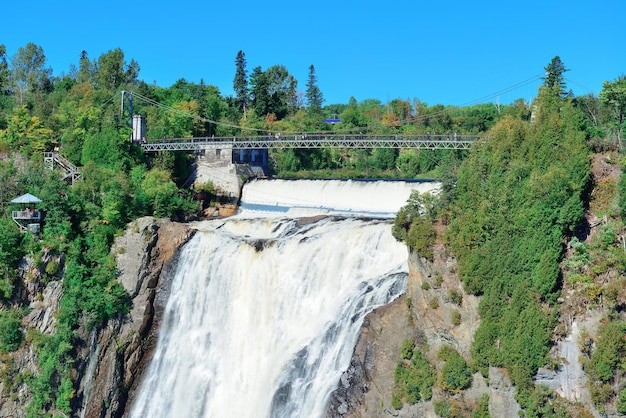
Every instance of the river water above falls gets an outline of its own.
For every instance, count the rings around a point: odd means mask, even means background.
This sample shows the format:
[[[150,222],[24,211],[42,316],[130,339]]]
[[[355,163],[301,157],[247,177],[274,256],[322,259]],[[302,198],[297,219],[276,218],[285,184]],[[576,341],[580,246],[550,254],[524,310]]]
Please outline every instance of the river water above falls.
[[[241,213],[233,218],[200,222],[196,226],[199,232],[182,249],[160,331],[156,350],[130,413],[131,417],[321,417],[343,371],[347,369],[364,316],[376,307],[389,303],[405,291],[407,274],[407,251],[391,234],[391,216],[405,203],[413,189],[424,191],[434,188],[436,183],[308,181],[257,181],[244,187]],[[329,215],[301,218],[303,212],[307,215]]]

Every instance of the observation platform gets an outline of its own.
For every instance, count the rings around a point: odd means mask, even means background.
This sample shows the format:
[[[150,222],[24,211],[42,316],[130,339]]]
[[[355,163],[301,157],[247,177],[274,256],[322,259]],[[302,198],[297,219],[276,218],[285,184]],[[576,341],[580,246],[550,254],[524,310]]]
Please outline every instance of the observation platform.
[[[21,232],[39,233],[40,231],[43,214],[41,210],[34,208],[37,204],[42,203],[42,200],[28,193],[12,200],[11,203],[20,205],[20,210],[13,210],[11,213],[13,221],[19,226]]]

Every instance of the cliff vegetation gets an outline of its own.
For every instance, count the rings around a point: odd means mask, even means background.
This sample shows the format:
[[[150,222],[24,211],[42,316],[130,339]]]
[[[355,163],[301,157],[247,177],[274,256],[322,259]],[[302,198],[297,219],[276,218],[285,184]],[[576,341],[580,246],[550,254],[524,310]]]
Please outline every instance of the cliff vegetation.
[[[593,384],[591,392],[597,408],[624,410],[622,351],[626,349],[617,337],[623,330],[623,293],[617,283],[622,279],[623,203],[613,204],[613,197],[626,188],[621,181],[603,183],[602,225],[592,242],[581,230],[591,200],[589,151],[613,151],[614,163],[619,165],[626,96],[623,77],[606,84],[599,97],[571,97],[561,90],[562,78],[542,89],[532,106],[521,99],[503,107],[487,104],[464,107],[434,105],[397,99],[384,104],[374,99],[322,106],[320,91],[313,89],[306,106],[296,99],[297,82],[281,65],[255,69],[254,78],[237,79],[237,97],[223,97],[215,86],[181,80],[166,88],[141,81],[139,64],[115,48],[94,59],[84,50],[71,74],[54,75],[40,46],[30,42],[9,58],[3,44],[0,51],[0,416],[76,416],[86,409],[85,379],[93,336],[122,329],[131,316],[138,318],[137,334],[149,333],[150,312],[135,313],[137,290],[123,284],[119,260],[126,247],[111,248],[130,223],[146,216],[185,220],[200,216],[218,197],[210,184],[192,186],[194,155],[182,152],[164,152],[149,158],[132,142],[128,108],[119,109],[120,92],[134,91],[151,101],[134,103],[134,113],[147,116],[147,138],[236,135],[251,129],[276,132],[469,133],[490,133],[470,151],[326,150],[284,150],[271,154],[273,175],[381,177],[440,177],[445,187],[437,201],[424,197],[406,210],[394,231],[425,256],[437,260],[437,251],[428,252],[444,235],[432,222],[446,223],[448,245],[458,259],[460,276],[469,295],[445,293],[446,300],[459,308],[454,320],[460,329],[469,314],[462,306],[474,295],[480,296],[480,323],[469,357],[464,349],[439,348],[443,374],[432,386],[453,394],[467,387],[467,370],[487,372],[489,366],[504,366],[518,389],[518,398],[528,414],[555,408],[552,393],[536,389],[531,380],[538,367],[545,365],[558,328],[563,285],[567,283],[576,294],[583,293],[586,306],[602,306],[607,313],[600,332],[585,334],[586,369]],[[111,374],[124,387],[102,391],[103,396],[90,402],[97,414],[120,415],[132,383],[119,377],[121,363],[137,367],[136,340],[117,343],[114,334],[106,344]],[[425,348],[415,338],[404,349],[397,379],[408,382],[394,404],[428,398],[430,377],[419,351]],[[26,193],[37,196],[42,217],[40,233],[22,233],[11,217],[12,199]],[[71,173],[44,164],[44,152],[55,152],[77,169]],[[137,259],[153,250],[154,230],[147,226],[134,232],[146,241]],[[141,284],[151,310],[156,277]],[[337,114],[343,122],[330,126],[322,121]],[[236,60],[237,74],[245,74],[245,60]],[[438,403],[437,412],[451,416],[447,404]],[[426,222],[415,213],[428,207]],[[567,250],[570,264],[560,269]],[[440,283],[432,279],[433,290],[441,291]],[[548,74],[562,75],[557,65]],[[441,302],[431,298],[431,310]]]

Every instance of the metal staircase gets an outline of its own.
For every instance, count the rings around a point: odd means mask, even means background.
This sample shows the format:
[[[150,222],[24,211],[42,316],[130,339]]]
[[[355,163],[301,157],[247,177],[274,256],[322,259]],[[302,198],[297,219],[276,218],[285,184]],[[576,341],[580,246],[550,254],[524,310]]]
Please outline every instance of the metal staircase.
[[[44,162],[50,170],[54,170],[56,164],[64,172],[62,179],[72,185],[77,181],[80,176],[79,169],[75,166],[68,160],[55,151],[56,152],[44,152]]]

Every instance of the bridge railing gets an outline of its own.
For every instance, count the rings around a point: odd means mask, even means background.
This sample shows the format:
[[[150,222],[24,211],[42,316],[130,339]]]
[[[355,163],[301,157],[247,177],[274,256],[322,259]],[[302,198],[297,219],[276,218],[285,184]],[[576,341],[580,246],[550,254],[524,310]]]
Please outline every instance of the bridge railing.
[[[452,134],[446,135],[432,135],[428,134],[418,135],[371,134],[303,134],[280,135],[216,137],[173,138],[155,139],[140,143],[145,152],[207,149],[226,147],[234,149],[285,148],[404,148],[427,149],[467,149],[481,136]]]

